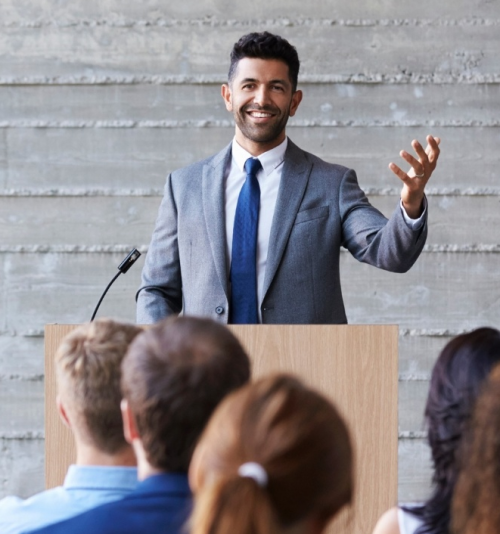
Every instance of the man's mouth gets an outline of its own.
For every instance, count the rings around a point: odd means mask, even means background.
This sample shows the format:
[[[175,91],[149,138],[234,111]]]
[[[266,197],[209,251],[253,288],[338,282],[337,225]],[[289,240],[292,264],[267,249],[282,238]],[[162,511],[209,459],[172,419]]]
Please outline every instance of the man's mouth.
[[[266,123],[277,115],[277,113],[269,110],[263,109],[246,109],[245,111],[247,115],[257,123]]]
[[[269,118],[273,116],[273,114],[269,112],[264,111],[250,110],[247,113],[253,117],[258,118]]]

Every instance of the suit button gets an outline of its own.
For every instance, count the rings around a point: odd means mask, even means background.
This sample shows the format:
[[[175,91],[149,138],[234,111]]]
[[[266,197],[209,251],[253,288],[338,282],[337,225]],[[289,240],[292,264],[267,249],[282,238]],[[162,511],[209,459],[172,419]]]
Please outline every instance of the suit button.
[[[217,306],[215,310],[218,315],[222,315],[224,312],[224,308],[220,306]]]

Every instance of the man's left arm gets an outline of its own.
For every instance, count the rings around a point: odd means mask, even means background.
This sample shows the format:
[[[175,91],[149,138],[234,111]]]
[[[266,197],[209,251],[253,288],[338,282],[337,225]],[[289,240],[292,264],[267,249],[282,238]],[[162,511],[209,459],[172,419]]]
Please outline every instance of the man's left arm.
[[[412,167],[407,174],[392,162],[389,167],[403,182],[401,200],[394,213],[388,220],[370,204],[357,185],[355,174],[351,171],[345,175],[341,188],[341,204],[343,239],[343,244],[358,260],[392,272],[406,272],[415,262],[424,246],[427,233],[427,224],[426,201],[424,193],[425,186],[436,166],[439,153],[439,139],[428,135],[428,145],[425,151],[417,141],[413,141],[412,145],[417,153],[418,159],[405,151],[401,151],[401,155]]]

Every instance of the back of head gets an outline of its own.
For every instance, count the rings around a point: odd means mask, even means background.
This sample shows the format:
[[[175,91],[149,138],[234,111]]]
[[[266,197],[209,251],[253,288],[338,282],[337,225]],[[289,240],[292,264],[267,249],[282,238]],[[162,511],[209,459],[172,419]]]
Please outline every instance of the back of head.
[[[55,355],[56,373],[59,395],[66,411],[71,420],[73,430],[83,441],[105,453],[114,454],[127,445],[123,433],[123,427],[120,408],[121,393],[120,386],[121,364],[131,341],[143,330],[135,325],[117,322],[110,319],[100,319],[78,327],[64,338]]]
[[[231,52],[231,59],[228,78],[230,84],[234,77],[238,63],[241,59],[246,58],[271,59],[283,61],[288,66],[289,72],[289,76],[294,92],[297,87],[300,63],[296,49],[288,41],[281,37],[268,32],[263,32],[259,33],[251,33],[243,36],[235,43]]]
[[[415,510],[416,514],[422,517],[427,528],[426,532],[437,533],[447,533],[449,528],[451,500],[458,473],[458,454],[463,433],[469,422],[478,396],[491,370],[500,359],[500,332],[492,328],[479,328],[469,333],[457,336],[444,347],[433,369],[425,413],[428,430],[428,438],[431,449],[434,467],[434,492],[431,498],[421,507]]]
[[[463,444],[463,461],[453,500],[453,515],[452,520],[453,532],[457,534],[498,534],[500,530],[500,366],[497,365],[476,404],[473,419]]]
[[[277,533],[311,520],[322,527],[346,504],[351,501],[353,489],[353,463],[351,446],[347,428],[337,411],[329,401],[294,378],[285,374],[262,379],[238,391],[226,399],[215,412],[195,452],[190,471],[190,481],[196,496],[195,507],[191,522],[191,534],[258,534]],[[267,481],[241,476],[241,465],[255,462],[264,470]]]
[[[214,409],[227,394],[248,382],[250,375],[250,363],[247,355],[237,339],[227,328],[210,320],[191,317],[174,317],[160,322],[145,331],[133,341],[122,367],[122,392],[132,411],[147,459],[150,465],[159,470],[173,472],[186,472],[196,443]]]

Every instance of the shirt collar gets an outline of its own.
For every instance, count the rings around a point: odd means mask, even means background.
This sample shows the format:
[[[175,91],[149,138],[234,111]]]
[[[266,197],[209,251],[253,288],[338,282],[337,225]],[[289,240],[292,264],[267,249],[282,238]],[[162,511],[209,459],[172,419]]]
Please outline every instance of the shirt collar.
[[[64,481],[64,486],[66,489],[85,488],[98,488],[102,489],[109,488],[126,488],[133,489],[138,485],[137,474],[137,469],[134,467],[89,466],[72,465],[69,468]]]
[[[288,142],[288,138],[286,136],[285,139],[280,145],[258,156],[258,158],[261,163],[266,176],[273,172],[277,167],[283,163]],[[233,161],[242,172],[244,172],[244,165],[247,159],[253,156],[237,143],[236,139],[234,137],[232,144],[232,155]]]
[[[168,473],[164,473],[156,474],[148,477],[140,482],[135,492],[137,494],[143,494],[162,493],[175,494],[189,497],[191,493],[188,482],[187,474],[183,473]]]

